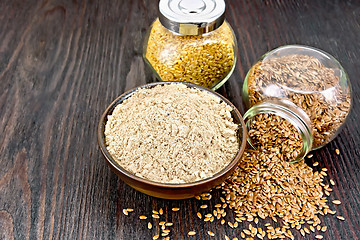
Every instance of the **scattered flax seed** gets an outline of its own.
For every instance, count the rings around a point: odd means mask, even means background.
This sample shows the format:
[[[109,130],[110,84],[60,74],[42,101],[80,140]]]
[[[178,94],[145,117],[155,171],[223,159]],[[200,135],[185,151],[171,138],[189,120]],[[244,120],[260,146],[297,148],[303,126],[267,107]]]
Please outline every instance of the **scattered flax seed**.
[[[316,228],[318,232],[319,231],[321,230],[321,226],[319,225],[318,224]]]
[[[155,235],[154,237],[153,235],[153,240],[155,240],[159,239],[160,236],[159,235]]]
[[[289,237],[291,240],[294,240],[294,237],[290,230],[289,229],[286,233],[285,231],[285,236]]]
[[[189,231],[188,234],[189,236],[193,236],[197,234],[196,233],[195,231]]]
[[[162,215],[163,215],[163,209],[161,207],[159,210],[159,214]]]
[[[200,208],[203,209],[207,208],[209,206],[207,205],[201,205]]]
[[[213,195],[211,195],[207,197],[203,197],[202,200],[211,200],[212,196]]]
[[[231,240],[238,240],[238,238],[236,237]],[[249,240],[250,240],[250,239],[249,238]]]
[[[195,199],[200,200],[201,200],[201,197],[199,196],[195,196]]]
[[[326,232],[327,228],[327,226],[323,226],[321,229],[322,232]]]
[[[334,186],[335,184],[335,183],[331,178],[330,180],[330,184]]]
[[[221,204],[217,204],[213,207],[217,208],[221,208]]]
[[[223,225],[225,222],[225,220],[223,218],[220,223]]]
[[[216,236],[214,235],[216,234],[210,231],[206,232],[208,233],[208,235],[212,236]]]
[[[127,209],[123,209],[122,211],[124,215],[128,215],[128,213]]]
[[[319,162],[314,162],[313,165],[315,167],[319,165]]]
[[[321,235],[316,235],[315,238],[318,239],[323,239],[323,236]]]
[[[202,217],[201,213],[199,212],[197,212],[197,215],[200,220]]]
[[[345,218],[341,216],[337,216],[338,219],[344,221],[345,219]]]
[[[341,201],[339,200],[333,200],[332,203],[336,205],[342,204],[341,203]]]
[[[180,208],[172,208],[172,211],[176,212],[180,210]]]
[[[325,208],[324,210],[324,214],[327,215],[328,213],[328,208]]]
[[[139,219],[143,220],[148,218],[147,217],[143,215],[139,216]]]
[[[234,228],[233,224],[230,222],[228,222],[228,225],[232,228]]]
[[[152,229],[152,225],[149,221],[148,224],[148,229]]]
[[[251,236],[254,237],[257,233],[257,228],[252,228],[251,231]]]
[[[204,220],[206,222],[210,221],[211,218],[209,217],[205,217]]]
[[[166,236],[170,234],[168,232],[164,232],[160,234],[162,235],[160,236]]]
[[[328,214],[329,213],[333,215],[336,213],[336,210],[328,210]]]
[[[305,236],[305,231],[302,229],[300,229],[300,232],[302,236]]]
[[[210,193],[206,192],[207,193],[203,193],[200,195],[202,198],[207,197],[211,195]]]
[[[156,219],[160,218],[159,215],[155,214],[153,214],[152,217]]]
[[[309,227],[312,232],[315,232],[315,228],[311,225]]]
[[[313,156],[313,154],[309,154],[308,156],[307,154],[307,158],[312,158]]]
[[[308,228],[304,227],[304,229],[305,233],[310,234],[310,232]]]
[[[157,214],[158,216],[159,212],[155,210],[152,210],[153,215],[154,214]]]
[[[173,226],[173,223],[169,222],[164,225],[166,226]]]
[[[225,240],[230,240],[230,239],[226,234],[225,236]]]
[[[244,232],[241,232],[240,235],[243,239],[244,238],[246,237]]]
[[[255,224],[258,224],[259,220],[260,219],[256,218],[254,220]]]
[[[340,155],[340,150],[339,149],[335,149],[336,154],[339,155]]]
[[[218,211],[217,210],[213,210],[213,215],[216,217],[218,215]]]
[[[163,221],[159,222],[159,224],[160,226],[165,225],[166,222],[164,221]]]

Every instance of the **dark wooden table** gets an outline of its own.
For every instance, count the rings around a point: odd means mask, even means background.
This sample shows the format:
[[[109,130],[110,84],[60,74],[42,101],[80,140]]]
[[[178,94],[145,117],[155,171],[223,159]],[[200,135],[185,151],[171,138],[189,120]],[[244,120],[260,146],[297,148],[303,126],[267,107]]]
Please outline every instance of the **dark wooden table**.
[[[219,200],[220,192],[214,192],[212,201],[189,200],[171,201],[153,198],[136,191],[123,183],[107,166],[98,148],[96,137],[96,128],[100,116],[110,102],[126,90],[153,80],[151,73],[142,60],[142,43],[146,30],[157,15],[157,1],[64,1],[58,0],[34,1],[1,0],[0,8],[0,239],[151,239],[159,230],[158,225],[151,230],[147,228],[147,221],[139,221],[139,215],[151,216],[151,210],[163,208],[165,212],[162,218],[175,223],[170,234],[172,239],[188,239],[187,232],[193,229],[198,234],[190,239],[224,239],[225,234],[232,238],[239,235],[241,231],[248,223],[241,224],[236,230],[217,222],[205,223],[194,215],[205,201],[212,209]],[[227,97],[244,113],[241,97],[242,82],[250,66],[264,53],[278,46],[286,44],[303,44],[323,49],[336,57],[347,71],[353,87],[353,108],[346,125],[337,138],[323,148],[314,152],[314,157],[306,161],[310,164],[318,160],[321,164],[314,169],[328,168],[329,177],[335,180],[336,186],[329,200],[340,199],[342,204],[333,208],[347,220],[341,221],[334,216],[320,217],[329,230],[324,235],[324,239],[358,239],[360,235],[360,136],[359,120],[360,102],[360,1],[266,0],[228,0],[226,18],[233,27],[238,40],[239,58],[234,74],[218,92]],[[122,208],[134,208],[128,216],[122,213]],[[176,213],[171,212],[171,207],[179,207],[180,211]],[[212,238],[206,233],[210,230],[217,234]],[[301,239],[299,232],[293,231],[296,239]],[[312,233],[304,239],[315,239]],[[233,215],[229,210],[227,218],[232,219]],[[335,148],[340,150],[340,156],[335,154]]]

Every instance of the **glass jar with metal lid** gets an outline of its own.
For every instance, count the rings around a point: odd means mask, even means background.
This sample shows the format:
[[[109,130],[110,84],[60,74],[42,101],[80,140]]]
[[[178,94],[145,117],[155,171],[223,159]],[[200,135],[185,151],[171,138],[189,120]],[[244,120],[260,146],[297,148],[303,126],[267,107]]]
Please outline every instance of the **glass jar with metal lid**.
[[[244,119],[248,127],[257,115],[264,113],[277,115],[287,120],[298,130],[303,142],[302,151],[294,161],[302,159],[309,151],[320,148],[328,143],[336,137],[343,126],[351,108],[351,88],[349,79],[344,69],[336,59],[324,51],[312,47],[297,45],[289,45],[280,47],[265,54],[260,59],[248,72],[243,85],[243,97],[244,101],[250,109],[244,114]],[[252,140],[249,136],[248,140],[250,144]]]
[[[236,38],[229,24],[224,20],[225,6],[225,2],[221,0],[160,0],[159,5],[159,18],[154,21],[145,39],[143,57],[155,74],[157,78],[163,81],[180,81],[194,83],[215,90],[221,86],[230,76],[235,68],[236,56]]]

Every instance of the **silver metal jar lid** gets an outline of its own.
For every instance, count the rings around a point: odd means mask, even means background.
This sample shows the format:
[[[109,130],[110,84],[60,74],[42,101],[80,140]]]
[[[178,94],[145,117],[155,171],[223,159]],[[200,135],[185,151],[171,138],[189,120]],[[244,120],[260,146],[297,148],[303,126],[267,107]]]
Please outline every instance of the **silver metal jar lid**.
[[[160,0],[159,5],[159,19],[163,26],[172,31],[184,35],[200,35],[205,33],[210,32],[221,26],[224,21],[225,9],[225,4],[224,0]]]

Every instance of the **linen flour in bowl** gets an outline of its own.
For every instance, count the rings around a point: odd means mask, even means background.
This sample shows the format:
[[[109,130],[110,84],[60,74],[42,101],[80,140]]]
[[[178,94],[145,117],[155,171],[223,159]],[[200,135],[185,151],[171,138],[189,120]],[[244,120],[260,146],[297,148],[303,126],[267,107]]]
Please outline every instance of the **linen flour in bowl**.
[[[231,103],[220,95],[208,89],[189,83],[160,82],[146,85],[126,93],[112,103],[104,114],[99,126],[99,141],[100,147],[105,157],[116,172],[121,171],[130,179],[154,186],[172,189],[190,189],[200,185],[204,185],[201,189],[179,196],[170,189],[171,195],[159,195],[153,192],[144,191],[144,186],[137,186],[127,183],[137,189],[150,195],[166,198],[186,198],[211,188],[225,180],[230,174],[243,153],[245,146],[245,138],[243,121],[239,113]]]

